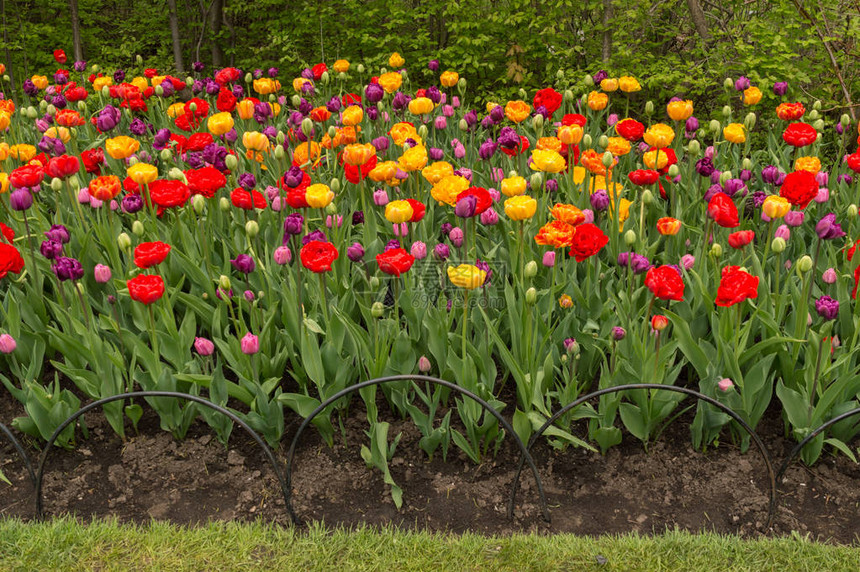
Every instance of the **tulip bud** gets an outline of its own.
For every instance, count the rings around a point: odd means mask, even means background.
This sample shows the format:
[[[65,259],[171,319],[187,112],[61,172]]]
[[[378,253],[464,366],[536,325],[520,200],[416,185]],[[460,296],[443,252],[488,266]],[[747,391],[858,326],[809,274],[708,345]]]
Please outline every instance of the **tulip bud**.
[[[297,108],[300,106],[302,98],[297,94],[294,94],[291,98],[291,102],[293,106],[293,107]]]
[[[379,113],[384,113],[386,108],[385,104],[381,101],[380,101],[376,103],[376,108]]]
[[[136,55],[136,62],[139,66],[143,64],[143,60],[142,56],[140,54]],[[99,67],[97,66],[99,65],[93,65],[92,67],[93,73],[98,72]]]
[[[813,105],[813,110],[818,111],[820,111],[822,107],[822,104],[820,100],[816,100]]]
[[[221,275],[219,278],[219,287],[224,291],[229,291],[231,287],[231,281],[228,275]]]
[[[592,75],[588,74],[586,74],[583,79],[584,84],[587,86],[594,86],[595,84],[594,80]]]
[[[194,212],[198,215],[202,214],[204,210],[206,202],[203,196],[197,193],[192,200],[192,205]]]
[[[346,73],[342,72],[339,72],[337,78],[340,81],[345,81],[347,76],[346,77]]]
[[[81,100],[77,102],[77,108],[79,112],[84,113],[87,111],[87,106],[86,101],[82,100]]]
[[[746,116],[744,120],[744,125],[746,129],[751,131],[755,127],[757,117],[756,117],[755,113],[750,112]]]
[[[121,250],[128,250],[131,246],[131,239],[127,233],[123,232],[118,236],[117,241],[118,245]],[[139,222],[138,220],[134,222]]]
[[[679,168],[678,168],[677,164],[674,164],[669,167],[667,173],[671,178],[675,178],[676,177],[680,174]]]
[[[646,102],[645,107],[645,114],[650,116],[654,113],[655,107],[653,102],[649,100],[649,101]]]
[[[284,132],[279,130],[276,137],[276,140],[279,145],[283,145],[285,141],[286,137],[286,136]]]
[[[851,122],[851,117],[847,114],[843,114],[840,119],[840,123],[843,127],[844,128],[849,126]]]
[[[602,148],[606,148],[609,144],[609,138],[605,135],[601,135],[598,140],[598,146]]]
[[[465,119],[462,119],[458,122],[458,126],[461,131],[468,131],[469,127],[469,126]]]
[[[245,74],[245,78],[244,79],[245,83],[251,83],[253,80],[253,75],[249,72]]]
[[[185,82],[189,86],[193,84],[194,80],[195,79],[187,75]]]
[[[425,139],[426,138],[428,133],[428,129],[426,125],[422,124],[418,129],[417,131],[419,136],[423,139]]]
[[[431,369],[431,363],[426,356],[422,355],[418,361],[418,368],[421,373],[428,373]]]
[[[557,69],[556,76],[559,81],[560,80],[564,79],[564,70],[560,69],[558,71]]]
[[[254,220],[248,220],[245,225],[245,229],[246,233],[249,238],[255,238],[259,233],[259,224]]]
[[[238,161],[235,155],[228,154],[224,159],[225,166],[233,172],[238,166]]]
[[[726,78],[724,81],[724,88],[727,89],[733,89],[734,85],[734,83],[731,78]]]
[[[730,119],[732,115],[732,111],[731,106],[727,105],[724,105],[722,109],[722,114],[725,119],[728,120]]]
[[[50,185],[52,189],[56,192],[58,192],[62,190],[62,181],[58,178],[53,178],[51,181]]]
[[[164,92],[164,88],[160,85],[156,85],[154,89],[155,94],[160,97],[161,96],[163,96]]]
[[[799,259],[797,263],[797,268],[801,273],[805,273],[811,270],[813,265],[813,262],[810,256],[805,255]]]
[[[538,189],[542,186],[543,182],[543,178],[541,173],[538,172],[533,174],[530,178],[531,189]]]
[[[786,246],[786,242],[784,238],[780,237],[775,237],[771,243],[771,250],[775,253],[781,253],[785,250]]]
[[[48,106],[48,104],[46,101],[42,100],[39,103],[39,108],[42,113],[44,113]]]
[[[360,63],[360,64],[357,65],[356,70],[359,74],[363,74],[365,70],[365,69],[364,65]]]
[[[3,77],[3,81],[9,83],[11,82],[11,79],[9,75],[8,74],[4,74]]]
[[[275,158],[279,160],[283,160],[285,157],[285,153],[283,145],[280,144],[274,147],[274,154]]]
[[[832,284],[836,282],[838,278],[837,272],[831,267],[824,272],[822,276],[822,280],[827,284]]]
[[[721,123],[718,121],[714,119],[709,122],[709,129],[711,133],[716,133],[720,132],[721,128]]]
[[[544,119],[543,115],[539,114],[537,114],[533,117],[532,124],[535,130],[541,130],[543,127],[544,123]]]
[[[379,288],[379,284],[380,284],[378,277],[374,276],[372,276],[369,282],[371,289],[375,291]]]
[[[538,268],[536,262],[533,260],[527,263],[524,268],[524,274],[526,278],[532,278],[536,276]]]
[[[336,205],[332,202],[327,205],[325,209],[326,214],[330,215],[334,215],[337,214],[338,210]]]
[[[109,98],[110,96],[110,91],[108,86],[104,86],[101,90],[101,95],[105,98]]]
[[[687,149],[687,153],[694,157],[697,157],[701,151],[701,145],[698,140],[693,139],[688,145]]]
[[[848,217],[853,217],[857,216],[858,212],[858,207],[856,204],[852,204],[848,206],[846,213]]]
[[[341,188],[341,183],[340,179],[336,178],[333,178],[330,182],[329,186],[332,192],[336,193],[340,192]]]
[[[637,236],[636,232],[631,229],[626,231],[624,235],[624,240],[626,245],[630,246],[634,244],[637,240]]]
[[[310,138],[313,131],[313,121],[309,117],[305,117],[301,123],[301,131],[306,137]]]
[[[582,141],[582,146],[585,150],[592,147],[593,140],[591,135],[587,133],[583,136],[581,143]]]
[[[641,197],[642,203],[647,206],[653,204],[654,198],[653,193],[648,189],[646,189],[642,192]]]
[[[225,197],[221,197],[219,200],[219,209],[223,212],[227,212],[231,209],[231,204],[230,200]]]
[[[378,301],[373,303],[371,309],[371,313],[374,318],[381,318],[384,314],[384,305]]]
[[[46,110],[49,115],[55,116],[57,111],[56,107],[52,104],[47,106],[47,110]]]
[[[742,162],[742,168],[746,170],[751,170],[753,166],[751,160],[748,158],[744,158]]]
[[[526,99],[527,95],[527,93],[523,88],[519,88],[518,93],[520,99]]]
[[[719,180],[721,185],[725,184],[726,181],[733,178],[732,173],[733,172],[726,170],[728,171],[725,171],[721,172]]]
[[[573,94],[571,90],[565,90],[563,97],[564,102],[568,103],[572,102],[574,98]]]
[[[709,253],[715,257],[720,257],[722,254],[722,246],[718,243],[714,243],[711,248]]]
[[[607,151],[603,154],[602,159],[602,161],[603,165],[607,168],[611,167],[614,161],[614,158],[611,152]]]
[[[137,236],[141,236],[145,233],[145,228],[143,224],[140,220],[135,220],[132,225],[132,232]]]
[[[818,119],[814,121],[813,121],[812,125],[814,129],[819,132],[819,136],[824,127],[824,122],[822,119]]]
[[[187,183],[187,181],[183,172],[183,171],[175,167],[169,169],[168,176],[171,180],[179,180]]]
[[[530,287],[526,292],[526,302],[530,305],[536,304],[537,295],[537,291],[534,287]]]
[[[133,156],[129,158],[128,161],[129,166],[133,166],[140,162],[138,158]]]
[[[80,185],[80,181],[78,179],[77,174],[68,179],[69,184],[74,191],[79,191],[81,187]]]
[[[330,77],[329,73],[326,71],[321,74],[321,79],[320,77],[321,82],[325,85],[328,85],[330,81]]]
[[[38,111],[33,106],[29,106],[26,111],[28,120],[29,119],[36,119],[38,116]]]
[[[171,149],[167,148],[161,150],[160,155],[161,160],[166,161],[170,161],[172,158],[173,154]]]
[[[187,105],[192,113],[196,111],[197,110],[197,106],[196,102],[192,101]]]

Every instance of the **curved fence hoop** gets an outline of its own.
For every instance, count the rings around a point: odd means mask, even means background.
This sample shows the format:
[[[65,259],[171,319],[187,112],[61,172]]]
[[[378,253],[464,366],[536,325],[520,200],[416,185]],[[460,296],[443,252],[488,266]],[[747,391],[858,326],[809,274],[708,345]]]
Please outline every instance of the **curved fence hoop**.
[[[527,448],[530,450],[534,444],[555,421],[563,415],[589,400],[607,394],[616,393],[621,391],[643,389],[666,390],[695,397],[700,401],[704,401],[718,408],[730,416],[733,420],[737,421],[752,438],[764,459],[768,474],[769,484],[769,492],[768,515],[766,526],[770,526],[773,518],[776,502],[776,480],[770,455],[756,432],[735,411],[716,400],[697,391],[688,388],[649,383],[630,384],[606,388],[584,395],[563,407],[549,418],[531,437]],[[518,468],[514,480],[509,505],[509,511],[514,506],[517,488],[523,467],[523,458],[521,457],[518,464]]]
[[[226,416],[246,431],[263,450],[272,469],[278,479],[285,502],[290,502],[283,473],[280,469],[271,449],[255,431],[234,413],[199,396],[179,392],[163,391],[137,391],[110,396],[91,403],[82,408],[66,419],[55,431],[48,441],[41,455],[37,473],[35,478],[36,518],[42,520],[44,516],[43,509],[42,486],[45,466],[53,444],[64,429],[86,413],[105,404],[115,401],[138,397],[142,398],[151,397],[171,397],[193,402],[205,406]]]
[[[856,415],[860,415],[860,407],[846,412],[826,422],[815,429],[805,438],[793,448],[789,455],[782,464],[776,476],[777,482],[780,482],[791,463],[800,453],[805,446],[820,434],[826,430],[831,426],[845,419]]]
[[[0,432],[2,432],[12,444],[23,461],[31,482],[35,489],[36,483],[36,477],[29,458],[23,447],[19,441],[5,424],[0,423]]]
[[[303,524],[294,511],[291,502],[291,481],[294,455],[300,436],[318,414],[343,397],[367,387],[398,381],[421,381],[449,388],[475,401],[496,418],[508,434],[512,436],[520,450],[520,471],[524,462],[528,463],[534,476],[539,494],[541,511],[544,519],[549,523],[550,517],[541,479],[533,459],[527,448],[508,422],[504,419],[500,413],[485,400],[468,390],[448,381],[433,377],[415,374],[389,376],[370,380],[345,388],[324,401],[312,412],[307,416],[299,427],[293,439],[287,456],[286,475],[286,487],[284,491],[287,498],[286,503],[287,510],[294,524],[298,525]],[[513,503],[507,512],[510,518],[513,513]],[[518,477],[513,486],[518,486]]]

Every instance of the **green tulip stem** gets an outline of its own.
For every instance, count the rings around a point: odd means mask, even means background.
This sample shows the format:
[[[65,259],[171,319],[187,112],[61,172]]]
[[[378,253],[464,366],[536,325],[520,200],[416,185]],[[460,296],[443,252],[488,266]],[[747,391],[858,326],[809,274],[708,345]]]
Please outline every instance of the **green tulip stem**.
[[[816,360],[815,373],[814,373],[812,389],[809,398],[808,420],[811,425],[811,420],[814,409],[814,405],[817,392],[822,356],[824,350],[825,332],[822,332],[821,338],[819,343],[818,354]]]
[[[325,276],[325,272],[318,273],[321,291],[322,307],[323,315],[326,327],[328,327],[329,319],[326,285]],[[396,300],[395,303],[396,306]]]
[[[156,334],[154,317],[154,313],[153,309],[152,304],[147,305],[149,318],[149,322],[151,341],[151,346],[157,363],[160,370],[160,356],[158,344],[158,339]],[[156,373],[160,374],[160,371]]]
[[[467,353],[467,336],[468,316],[469,294],[469,290],[465,288],[464,293],[463,322],[462,325],[462,354],[463,364],[465,368]]]

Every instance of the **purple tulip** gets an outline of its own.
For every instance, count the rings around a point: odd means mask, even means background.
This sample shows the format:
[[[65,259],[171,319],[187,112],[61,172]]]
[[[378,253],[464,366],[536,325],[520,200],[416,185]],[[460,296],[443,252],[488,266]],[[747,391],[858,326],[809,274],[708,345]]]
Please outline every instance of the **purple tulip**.
[[[256,265],[252,257],[246,254],[240,254],[235,259],[231,259],[230,261],[234,268],[239,271],[247,275],[248,274],[254,271]]]
[[[839,302],[830,297],[825,295],[815,301],[815,308],[819,315],[825,320],[833,320],[837,317],[839,309]]]

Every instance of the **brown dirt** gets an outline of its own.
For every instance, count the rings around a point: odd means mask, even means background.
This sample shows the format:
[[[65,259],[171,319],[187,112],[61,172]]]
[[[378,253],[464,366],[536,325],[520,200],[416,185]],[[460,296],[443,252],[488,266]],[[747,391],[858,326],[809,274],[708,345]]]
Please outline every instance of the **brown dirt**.
[[[404,490],[404,507],[397,511],[379,472],[366,467],[359,454],[367,424],[359,406],[345,423],[346,444],[340,434],[330,449],[312,429],[305,434],[298,450],[292,484],[295,510],[304,519],[325,521],[328,525],[393,524],[411,528],[508,534],[517,531],[564,532],[594,535],[634,531],[650,533],[676,527],[692,531],[706,530],[750,536],[807,533],[820,540],[848,543],[860,541],[860,468],[845,457],[826,454],[812,469],[795,463],[780,486],[775,524],[766,531],[767,489],[764,462],[754,449],[743,455],[728,440],[704,453],[693,450],[689,440],[689,415],[671,425],[648,453],[630,436],[604,456],[573,448],[560,452],[539,444],[533,453],[543,480],[552,517],[551,525],[541,519],[534,482],[526,468],[513,521],[505,517],[518,454],[509,438],[496,458],[475,466],[453,446],[446,463],[439,455],[430,462],[418,447],[419,431],[409,421],[391,420],[390,436],[404,433],[391,464],[392,477]],[[261,518],[285,524],[288,519],[277,481],[257,446],[236,427],[226,450],[203,423],[196,423],[183,442],[158,429],[157,417],[148,410],[141,422],[140,433],[123,443],[96,412],[86,416],[92,435],[74,451],[53,450],[44,484],[45,512],[50,515],[72,512],[83,517],[115,515],[120,521],[144,522],[153,519],[192,524],[205,521]],[[13,488],[0,486],[0,514],[33,518],[32,488],[12,447],[0,439],[0,466],[13,482]],[[783,423],[772,408],[758,429],[777,466],[794,444],[782,438]],[[8,395],[0,396],[0,418],[8,423],[22,410]],[[299,420],[288,418],[287,437],[277,455],[281,463]],[[33,464],[39,452],[28,444]]]

